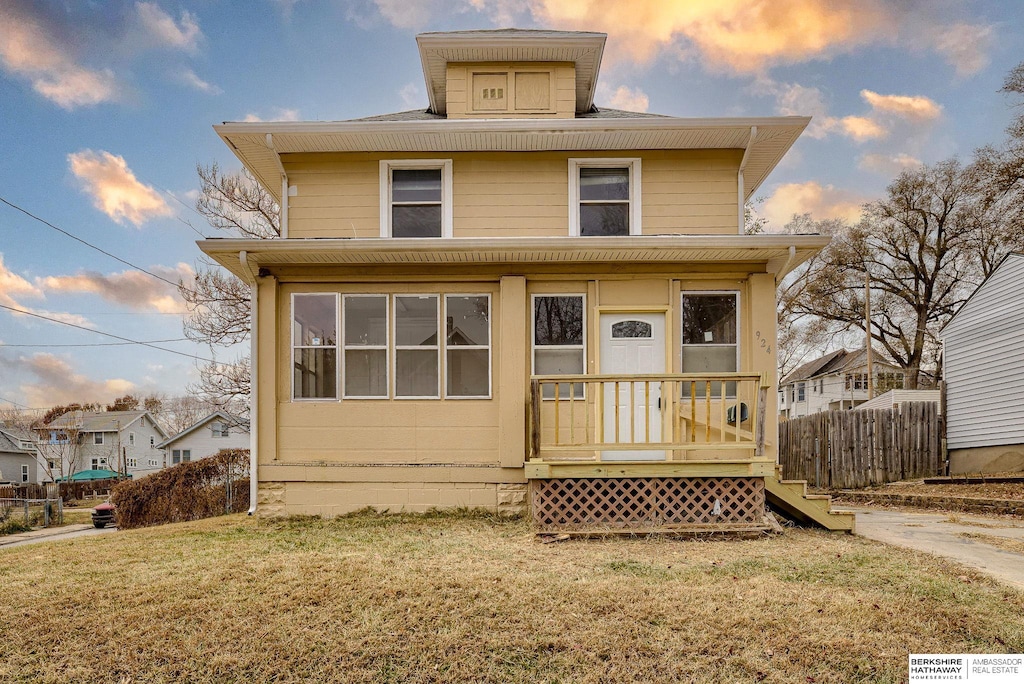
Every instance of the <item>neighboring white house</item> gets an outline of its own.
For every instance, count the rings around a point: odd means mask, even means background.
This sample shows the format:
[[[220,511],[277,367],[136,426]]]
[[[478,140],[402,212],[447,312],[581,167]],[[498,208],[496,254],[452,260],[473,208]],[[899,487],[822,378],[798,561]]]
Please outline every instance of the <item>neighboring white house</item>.
[[[223,449],[248,449],[250,445],[249,428],[248,422],[224,412],[219,411],[210,414],[184,430],[157,445],[163,452],[166,465],[170,466],[211,456]]]
[[[79,410],[67,413],[45,425],[35,428],[40,462],[46,472],[56,478],[87,470],[106,469],[138,477],[154,473],[164,467],[162,451],[156,445],[166,439],[166,433],[149,412],[144,410],[130,411],[84,412]]]
[[[952,473],[1024,470],[1024,299],[1021,295],[1021,286],[1024,281],[1024,254],[1015,253],[1007,256],[977,289],[940,332],[946,388],[946,420],[950,467]]]
[[[829,410],[851,408],[868,401],[867,364],[866,348],[853,351],[839,350],[813,360],[797,368],[779,382],[779,413],[782,418],[789,419]],[[902,389],[904,385],[904,373],[902,368],[888,361],[877,350],[873,350],[872,370],[876,394],[891,389]]]
[[[909,403],[918,402],[929,402],[940,403],[940,390],[890,390],[864,403],[857,406],[855,410],[890,409]]]
[[[12,482],[16,484],[34,484],[41,481],[41,471],[36,456],[36,450],[31,433],[15,428],[0,426],[0,482]]]

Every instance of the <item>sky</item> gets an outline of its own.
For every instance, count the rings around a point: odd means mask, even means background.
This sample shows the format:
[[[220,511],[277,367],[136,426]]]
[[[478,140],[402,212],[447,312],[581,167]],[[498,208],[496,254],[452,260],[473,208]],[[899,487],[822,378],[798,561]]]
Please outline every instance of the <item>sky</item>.
[[[879,198],[899,171],[956,156],[966,160],[978,146],[1000,142],[1014,111],[1000,88],[1008,71],[1024,59],[1024,0],[704,0],[178,0],[63,0],[0,0],[0,197],[55,227],[0,202],[0,308],[0,367],[0,407],[43,408],[74,401],[108,402],[124,393],[179,395],[198,376],[194,357],[211,358],[211,349],[182,339],[183,303],[168,282],[191,279],[201,255],[194,240],[216,234],[193,209],[198,192],[196,165],[216,163],[229,172],[240,166],[211,128],[221,121],[341,120],[428,106],[415,39],[418,32],[509,27],[599,31],[609,34],[596,99],[598,105],[684,117],[806,115],[814,118],[799,141],[756,193],[759,213],[777,230],[795,213],[855,219],[861,204]],[[103,337],[100,332],[152,343],[174,353]],[[244,350],[216,350],[217,359],[229,360]],[[105,255],[55,229],[103,249]]]

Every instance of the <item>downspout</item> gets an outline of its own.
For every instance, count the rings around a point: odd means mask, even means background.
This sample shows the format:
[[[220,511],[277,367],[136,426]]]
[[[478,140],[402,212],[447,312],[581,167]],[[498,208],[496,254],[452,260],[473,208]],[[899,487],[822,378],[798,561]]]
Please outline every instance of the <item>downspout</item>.
[[[266,145],[274,154],[274,158],[281,176],[280,228],[281,238],[288,238],[289,192],[289,184],[287,175],[280,158],[280,153],[275,149],[273,141],[273,135],[269,133],[266,136]]]
[[[250,307],[251,311],[250,324],[250,507],[247,515],[254,515],[256,511],[258,494],[258,417],[259,413],[258,394],[258,347],[257,343],[258,325],[258,282],[245,250],[238,252],[241,266],[248,276],[248,281],[250,285]]]
[[[740,163],[737,175],[738,201],[738,233],[741,235],[745,233],[745,204],[744,171],[746,165],[757,134],[757,126],[751,126],[749,139],[744,149],[744,153]]]

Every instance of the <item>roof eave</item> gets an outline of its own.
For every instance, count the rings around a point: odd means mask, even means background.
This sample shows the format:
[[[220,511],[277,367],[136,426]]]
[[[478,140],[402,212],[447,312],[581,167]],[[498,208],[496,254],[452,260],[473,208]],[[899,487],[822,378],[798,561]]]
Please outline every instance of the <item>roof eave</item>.
[[[829,237],[818,235],[679,235],[675,236],[502,238],[424,238],[399,240],[388,238],[328,238],[273,240],[220,239],[197,241],[199,248],[238,277],[247,280],[248,276],[240,262],[239,253],[244,251],[249,265],[381,265],[502,264],[557,264],[612,263],[627,260],[633,263],[764,263],[766,272],[775,273],[777,280],[828,244]]]

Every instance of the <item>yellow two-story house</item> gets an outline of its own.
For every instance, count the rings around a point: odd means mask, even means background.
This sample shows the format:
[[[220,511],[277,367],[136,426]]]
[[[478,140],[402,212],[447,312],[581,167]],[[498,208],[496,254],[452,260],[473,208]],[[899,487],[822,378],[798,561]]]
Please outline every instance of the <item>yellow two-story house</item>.
[[[821,236],[744,235],[744,205],[808,124],[804,117],[690,119],[605,109],[593,103],[606,35],[596,33],[502,30],[421,34],[417,37],[430,108],[347,121],[226,123],[214,129],[281,206],[282,240],[210,239],[198,243],[204,252],[251,285],[253,309],[252,444],[254,505],[260,514],[340,514],[370,506],[394,511],[467,506],[509,511],[529,509],[538,530],[766,529],[768,497],[827,526],[849,529],[850,521],[778,479],[776,460],[776,394],[776,284],[780,278],[827,243]]]

